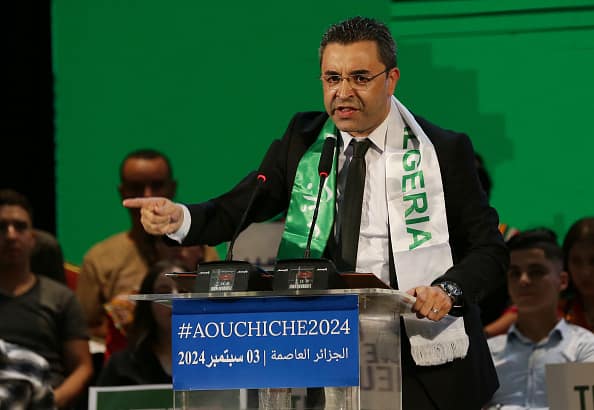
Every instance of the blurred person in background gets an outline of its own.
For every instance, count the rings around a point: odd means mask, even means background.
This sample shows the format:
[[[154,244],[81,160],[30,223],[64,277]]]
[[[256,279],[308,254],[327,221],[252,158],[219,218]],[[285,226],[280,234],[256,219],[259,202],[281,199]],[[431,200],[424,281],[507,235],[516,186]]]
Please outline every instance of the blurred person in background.
[[[562,295],[561,308],[567,321],[586,328],[593,332],[594,328],[594,217],[585,217],[575,222],[567,232],[563,245],[565,268],[569,274],[570,281],[567,289]]]
[[[129,230],[109,237],[92,246],[84,257],[77,285],[76,293],[84,310],[91,335],[100,339],[107,335],[108,319],[104,310],[104,305],[120,294],[127,295],[137,290],[148,269],[157,259],[157,253],[155,249],[155,239],[143,231],[138,212],[129,212],[131,225]],[[160,152],[148,148],[129,153],[122,162],[120,168],[120,182],[118,189],[121,198],[158,195],[171,198],[175,195],[176,185],[168,158]]]
[[[98,378],[97,384],[101,386],[133,385],[144,384],[167,384],[171,382],[171,307],[148,301],[140,301],[136,303],[133,322],[129,332],[129,342],[127,348],[119,352],[115,352],[105,365]],[[177,288],[174,280],[164,274],[188,269],[179,262],[171,260],[164,260],[157,263],[151,268],[141,284],[140,294],[162,294],[177,293]]]
[[[558,305],[560,292],[566,288],[568,283],[568,275],[563,268],[563,253],[557,242],[555,233],[550,230],[541,228],[522,232],[518,234],[508,242],[511,256],[511,263],[507,274],[509,292],[513,303],[517,309],[517,320],[507,333],[488,340],[500,383],[500,387],[495,393],[491,400],[489,409],[548,409],[545,369],[547,364],[574,362],[594,362],[594,334],[581,327],[568,323],[559,315]]]
[[[140,212],[134,208],[129,210],[131,226],[128,231],[118,233],[94,245],[85,255],[79,276],[76,293],[85,312],[90,334],[98,341],[105,344],[104,360],[108,359],[112,352],[123,349],[127,343],[126,339],[127,327],[132,323],[133,317],[134,302],[128,299],[129,294],[136,293],[149,268],[159,260],[174,257],[181,257],[193,263],[197,260],[215,260],[219,258],[215,249],[200,245],[188,250],[182,250],[170,248],[163,244],[162,240],[146,233],[140,222]],[[161,196],[172,199],[175,195],[177,186],[170,161],[163,153],[152,149],[140,149],[127,154],[120,165],[120,182],[118,189],[121,198]],[[189,267],[195,270],[195,265]]]
[[[92,376],[93,371],[85,323],[80,305],[71,290],[62,284],[32,272],[30,264],[30,257],[35,244],[34,233],[32,226],[33,212],[30,203],[23,195],[11,190],[0,190],[0,338],[8,342],[37,353],[49,362],[50,374],[50,383],[53,387],[55,404],[59,408],[70,408],[86,391],[86,387]]]

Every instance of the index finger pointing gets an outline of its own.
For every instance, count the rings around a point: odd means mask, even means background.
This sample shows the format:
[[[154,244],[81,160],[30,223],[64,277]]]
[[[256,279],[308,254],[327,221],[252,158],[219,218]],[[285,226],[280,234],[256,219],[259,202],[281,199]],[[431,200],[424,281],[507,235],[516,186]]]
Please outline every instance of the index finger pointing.
[[[155,205],[159,203],[159,200],[156,198],[130,198],[123,200],[123,202],[122,203],[124,207],[129,208],[140,208],[152,205]]]

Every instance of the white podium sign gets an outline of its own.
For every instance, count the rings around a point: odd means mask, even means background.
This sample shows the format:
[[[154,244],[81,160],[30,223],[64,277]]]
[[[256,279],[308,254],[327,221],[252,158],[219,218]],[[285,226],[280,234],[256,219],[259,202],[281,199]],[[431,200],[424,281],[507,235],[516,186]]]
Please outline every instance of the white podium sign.
[[[546,375],[547,393],[550,410],[567,410],[571,409],[580,410],[594,410],[594,363],[563,363],[561,364],[550,364],[546,366]]]

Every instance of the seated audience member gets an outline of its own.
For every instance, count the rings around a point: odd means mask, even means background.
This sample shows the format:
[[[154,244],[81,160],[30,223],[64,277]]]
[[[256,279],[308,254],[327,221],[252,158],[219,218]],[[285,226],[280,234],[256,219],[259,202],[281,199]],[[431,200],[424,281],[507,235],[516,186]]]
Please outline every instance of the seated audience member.
[[[45,359],[35,353],[16,345],[0,340],[0,409],[13,409],[44,410],[55,409],[53,392],[50,383],[50,376],[49,365]]]
[[[157,259],[155,248],[155,238],[145,233],[140,223],[140,213],[130,211],[131,226],[128,231],[116,234],[94,245],[84,256],[78,281],[76,293],[85,313],[91,335],[103,339],[107,332],[107,317],[104,310],[104,305],[120,294],[129,294],[137,290],[148,269]],[[163,154],[153,150],[138,150],[127,155],[120,166],[120,184],[118,188],[121,199],[136,196],[163,196],[170,198],[174,197],[176,186],[169,161]]]
[[[587,217],[577,221],[570,227],[563,244],[565,267],[569,274],[570,282],[568,288],[562,295],[561,308],[567,321],[581,326],[593,331],[594,327],[594,217]]]
[[[121,351],[115,352],[105,365],[98,378],[97,384],[105,386],[150,384],[167,384],[171,382],[171,307],[147,301],[141,301],[136,304],[133,323],[130,330],[128,347]],[[177,289],[174,280],[166,276],[165,273],[187,270],[177,262],[164,260],[155,264],[149,271],[142,283],[140,290],[140,294],[167,293],[175,293]]]
[[[30,256],[35,243],[32,225],[32,209],[27,199],[18,192],[3,189],[0,193],[0,337],[6,341],[23,347],[40,355],[49,363],[50,373],[50,383],[54,389],[54,399],[57,408],[67,408],[84,392],[92,375],[92,366],[85,323],[81,308],[72,291],[62,284],[42,276],[35,275],[30,269]]]
[[[36,274],[45,276],[55,280],[61,283],[66,284],[63,255],[61,247],[55,236],[48,232],[34,228],[35,245],[32,252],[31,259],[31,270]]]
[[[127,334],[128,328],[133,322],[135,302],[128,298],[128,294],[121,293],[103,305],[108,317],[108,330],[106,340],[106,349],[104,355],[104,360],[107,361],[113,352],[121,350],[127,346]],[[215,249],[204,245],[190,246],[169,246],[162,241],[158,241],[154,244],[157,255],[157,260],[176,260],[189,269],[194,270],[198,264],[207,261],[218,260],[218,255]]]
[[[76,292],[85,313],[90,332],[94,339],[106,343],[105,360],[114,351],[120,350],[126,346],[126,327],[131,323],[134,304],[126,296],[137,291],[149,268],[159,260],[170,256],[161,250],[167,246],[158,247],[162,239],[145,233],[140,221],[140,214],[138,210],[130,210],[131,228],[127,231],[116,234],[94,245],[85,255],[78,280]],[[153,196],[174,197],[177,186],[169,159],[162,153],[147,148],[129,153],[120,165],[120,184],[118,188],[121,199],[140,196],[148,197]],[[218,259],[215,248],[199,247],[206,261],[210,258]]]
[[[498,409],[548,409],[545,376],[545,365],[553,363],[576,362],[594,362],[594,334],[581,327],[569,324],[558,315],[559,292],[567,287],[568,275],[563,269],[563,258],[554,233],[546,229],[536,229],[522,232],[507,242],[511,253],[511,263],[507,274],[509,291],[512,301],[517,308],[517,321],[505,335],[497,336],[488,340],[501,386],[494,395],[489,408]]]

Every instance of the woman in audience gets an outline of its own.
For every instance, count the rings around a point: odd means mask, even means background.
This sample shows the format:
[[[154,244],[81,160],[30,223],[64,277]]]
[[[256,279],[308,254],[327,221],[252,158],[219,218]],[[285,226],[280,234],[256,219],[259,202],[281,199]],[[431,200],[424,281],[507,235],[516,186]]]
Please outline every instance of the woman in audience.
[[[594,217],[586,217],[575,222],[570,228],[565,238],[563,246],[565,268],[570,277],[570,285],[568,289],[563,295],[561,306],[564,316],[567,321],[594,331]]]
[[[104,386],[151,384],[171,384],[171,310],[169,306],[147,301],[139,301],[136,306],[134,314],[134,319],[129,336],[129,343],[127,348],[113,354],[102,370],[97,381],[97,385]],[[185,271],[188,269],[177,261],[165,260],[154,265],[149,271],[142,283],[140,290],[140,294],[161,294],[178,292],[174,281],[164,273]]]

